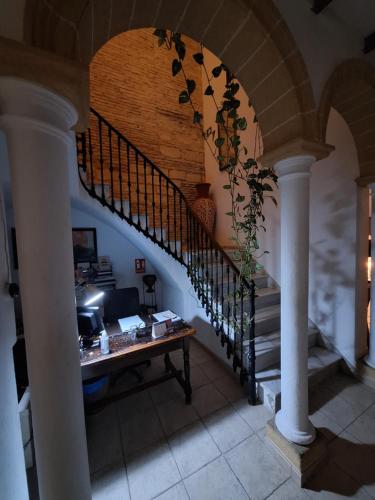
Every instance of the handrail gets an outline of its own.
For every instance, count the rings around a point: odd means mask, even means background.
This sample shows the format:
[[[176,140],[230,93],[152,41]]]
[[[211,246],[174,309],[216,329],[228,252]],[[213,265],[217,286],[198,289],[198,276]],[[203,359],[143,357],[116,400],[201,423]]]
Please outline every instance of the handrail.
[[[255,286],[252,280],[250,284],[241,274],[238,268],[225,251],[196,217],[181,189],[157,166],[121,133],[94,109],[90,107],[91,115],[91,127],[85,132],[77,134],[77,147],[79,176],[84,189],[104,206],[141,232],[187,268],[187,272],[202,304],[216,329],[216,334],[221,336],[222,346],[226,344],[228,358],[232,356],[234,370],[240,368],[241,384],[247,378],[249,382],[249,403],[255,404],[256,397],[255,374]],[[248,336],[248,351],[246,360],[244,356],[245,336]]]

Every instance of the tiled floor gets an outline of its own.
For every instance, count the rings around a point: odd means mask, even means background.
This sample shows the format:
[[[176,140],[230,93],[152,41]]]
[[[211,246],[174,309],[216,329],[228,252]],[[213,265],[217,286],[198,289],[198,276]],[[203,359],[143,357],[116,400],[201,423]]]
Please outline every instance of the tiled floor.
[[[170,381],[109,406],[102,412],[88,418],[87,427],[90,466],[92,477],[93,500],[186,500],[296,499],[375,498],[375,391],[342,374],[333,377],[311,393],[312,419],[316,427],[323,428],[330,440],[330,455],[327,463],[309,482],[306,488],[300,489],[291,478],[291,472],[266,442],[264,428],[271,415],[263,405],[249,407],[237,380],[218,362],[194,341],[191,350],[193,394],[192,405],[185,405],[182,390],[175,381]],[[155,359],[143,374],[149,379],[164,370],[163,359]],[[174,355],[176,365],[182,361]]]

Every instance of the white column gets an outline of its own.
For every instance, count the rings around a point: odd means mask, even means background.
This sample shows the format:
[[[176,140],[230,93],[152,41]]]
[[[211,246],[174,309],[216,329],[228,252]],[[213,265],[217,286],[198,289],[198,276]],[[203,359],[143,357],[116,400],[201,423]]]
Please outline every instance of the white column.
[[[368,354],[365,359],[365,363],[370,367],[375,369],[375,184],[371,184],[369,187],[371,190],[371,279],[370,302],[370,329],[369,346],[369,350]]]
[[[311,443],[315,437],[315,430],[308,417],[308,273],[309,251],[309,186],[310,168],[315,159],[312,155],[290,157],[275,164],[276,173],[279,177],[280,205],[281,210],[280,219],[281,243],[281,409],[276,415],[276,424],[279,431],[290,441],[304,445]]]
[[[8,245],[6,235],[6,223],[4,206],[2,200],[2,191],[0,185],[0,493],[1,498],[12,500],[25,500],[29,499],[23,447],[18,409],[18,402],[12,349],[16,341],[16,329],[15,324],[13,302],[7,291],[7,284],[10,280]],[[0,155],[1,168],[4,168],[4,158]]]
[[[68,174],[69,151],[74,145],[69,131],[77,119],[77,113],[69,102],[55,94],[34,84],[11,77],[1,77],[0,82],[0,127],[5,131],[9,154],[13,203],[15,215],[22,304],[31,395],[31,400],[38,480],[41,500],[85,500],[91,498],[83,406],[75,305],[73,261]]]

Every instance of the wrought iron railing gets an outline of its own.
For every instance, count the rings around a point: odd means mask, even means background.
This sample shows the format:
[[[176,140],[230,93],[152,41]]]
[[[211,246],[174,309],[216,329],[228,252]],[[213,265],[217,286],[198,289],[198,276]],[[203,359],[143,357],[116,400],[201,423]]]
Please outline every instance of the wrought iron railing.
[[[234,370],[240,369],[240,380],[242,384],[248,379],[248,393],[250,405],[256,403],[255,358],[255,286],[253,280],[249,283],[241,274],[234,262],[214,239],[193,213],[184,195],[178,186],[161,170],[95,110],[91,108],[90,125],[86,132],[77,134],[77,145],[79,176],[83,186],[88,193],[115,214],[137,229],[179,262],[186,267],[188,275],[206,313],[226,349],[228,359],[232,357]]]

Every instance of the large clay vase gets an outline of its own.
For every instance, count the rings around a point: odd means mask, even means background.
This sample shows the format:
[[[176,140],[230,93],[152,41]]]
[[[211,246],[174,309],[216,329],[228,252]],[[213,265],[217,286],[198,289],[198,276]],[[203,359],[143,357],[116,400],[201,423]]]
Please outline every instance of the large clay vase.
[[[210,183],[200,183],[196,185],[197,193],[197,197],[193,204],[193,211],[199,220],[212,235],[214,227],[216,211],[215,202],[209,197],[209,193]]]

